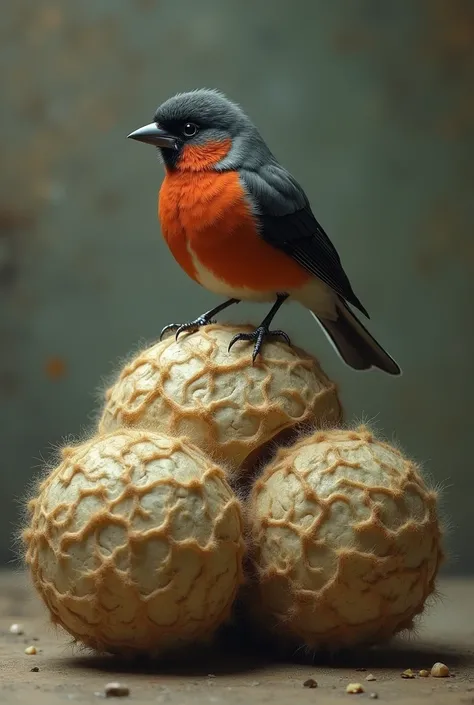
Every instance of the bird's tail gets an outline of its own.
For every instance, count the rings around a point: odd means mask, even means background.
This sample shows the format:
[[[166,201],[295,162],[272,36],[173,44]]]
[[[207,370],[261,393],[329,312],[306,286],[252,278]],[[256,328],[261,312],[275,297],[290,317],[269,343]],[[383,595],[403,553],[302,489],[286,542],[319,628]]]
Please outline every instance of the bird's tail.
[[[401,375],[401,369],[392,357],[384,350],[353,313],[342,299],[338,299],[336,307],[337,311],[337,318],[333,320],[321,318],[312,311],[312,314],[318,322],[334,347],[346,364],[357,370],[365,370],[375,367],[391,375]]]

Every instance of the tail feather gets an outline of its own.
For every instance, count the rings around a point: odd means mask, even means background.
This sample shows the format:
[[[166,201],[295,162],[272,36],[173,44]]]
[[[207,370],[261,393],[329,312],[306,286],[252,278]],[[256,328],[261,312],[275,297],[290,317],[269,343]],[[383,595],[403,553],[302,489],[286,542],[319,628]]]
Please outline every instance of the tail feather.
[[[311,312],[320,325],[330,341],[345,363],[356,370],[365,370],[375,367],[391,375],[401,375],[401,369],[395,361],[381,346],[368,331],[343,300],[339,299],[336,308],[338,317],[334,320],[320,318],[315,312]]]

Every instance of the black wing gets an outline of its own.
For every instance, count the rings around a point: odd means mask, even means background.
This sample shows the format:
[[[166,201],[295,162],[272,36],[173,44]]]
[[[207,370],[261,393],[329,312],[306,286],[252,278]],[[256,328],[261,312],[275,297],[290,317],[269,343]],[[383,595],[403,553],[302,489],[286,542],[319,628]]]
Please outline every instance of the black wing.
[[[287,171],[275,163],[256,171],[241,171],[241,180],[254,205],[260,225],[260,234],[267,243],[285,252],[309,272],[323,281],[345,300],[357,308],[368,318],[368,313],[354,292],[341,263],[339,255],[325,232],[314,216],[304,192]]]

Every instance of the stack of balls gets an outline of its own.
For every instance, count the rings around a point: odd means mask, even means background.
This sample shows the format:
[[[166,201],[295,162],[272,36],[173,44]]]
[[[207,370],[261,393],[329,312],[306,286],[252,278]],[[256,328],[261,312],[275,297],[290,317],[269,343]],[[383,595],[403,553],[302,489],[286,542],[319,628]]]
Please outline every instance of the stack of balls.
[[[209,641],[230,618],[237,596],[243,604],[250,626],[291,648],[336,649],[380,642],[411,626],[433,590],[442,555],[436,493],[425,484],[418,467],[397,449],[375,438],[366,428],[345,428],[338,392],[313,356],[279,341],[266,343],[262,355],[252,365],[250,346],[240,345],[227,352],[231,337],[247,328],[212,324],[175,342],[174,335],[144,350],[126,364],[107,393],[95,435],[84,443],[63,449],[59,465],[49,470],[28,506],[28,522],[23,534],[27,562],[35,586],[54,620],[79,642],[96,650],[123,655],[161,655],[186,645]]]

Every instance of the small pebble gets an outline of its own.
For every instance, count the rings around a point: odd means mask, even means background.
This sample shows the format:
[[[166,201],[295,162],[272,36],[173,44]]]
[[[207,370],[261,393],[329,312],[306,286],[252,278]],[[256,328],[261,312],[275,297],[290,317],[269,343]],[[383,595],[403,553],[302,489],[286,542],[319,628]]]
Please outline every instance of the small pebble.
[[[130,690],[127,686],[122,684],[118,682],[110,682],[105,686],[104,691],[106,697],[124,697],[130,695]]]
[[[310,678],[305,681],[304,680],[303,686],[307,688],[317,688],[318,686],[318,684],[314,679]]]
[[[364,672],[368,669],[361,667],[359,668],[354,669],[358,672]]]
[[[39,672],[39,667],[37,666],[35,666],[30,669],[30,672]]]
[[[432,666],[431,670],[431,674],[433,677],[440,678],[444,678],[449,676],[449,669],[445,664],[438,662],[437,662]]]
[[[364,692],[364,690],[361,684],[359,683],[351,683],[347,685],[346,689],[346,693],[351,694],[359,694]]]
[[[35,655],[37,654],[37,650],[35,646],[31,645],[26,648],[25,647],[24,653],[28,655]]]
[[[15,623],[10,626],[9,631],[11,634],[18,635],[23,635],[24,633],[24,629],[22,625],[20,624]]]
[[[421,669],[419,672],[419,676],[425,678],[429,677],[430,674],[428,670],[424,669]]]
[[[378,699],[378,693],[374,692],[371,692],[369,696],[372,699]]]
[[[372,674],[371,673],[366,676],[365,680],[370,681],[376,681],[376,677]]]
[[[405,679],[413,679],[415,678],[415,674],[412,669],[406,669],[406,670],[402,672],[401,677]]]

